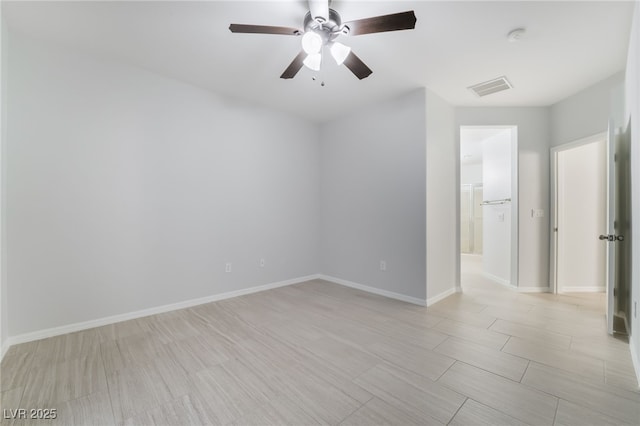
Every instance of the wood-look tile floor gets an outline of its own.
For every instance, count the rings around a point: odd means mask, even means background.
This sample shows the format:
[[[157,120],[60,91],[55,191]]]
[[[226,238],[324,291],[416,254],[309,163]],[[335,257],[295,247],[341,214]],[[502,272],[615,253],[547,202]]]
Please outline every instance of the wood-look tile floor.
[[[409,425],[640,425],[640,396],[626,342],[606,335],[602,294],[549,295],[517,293],[483,280],[472,268],[464,274],[464,293],[454,295],[426,309],[319,280],[10,347],[0,369],[1,413],[13,409],[57,409],[57,420],[2,420],[2,424],[75,425],[176,425],[199,424],[250,425],[280,424]]]

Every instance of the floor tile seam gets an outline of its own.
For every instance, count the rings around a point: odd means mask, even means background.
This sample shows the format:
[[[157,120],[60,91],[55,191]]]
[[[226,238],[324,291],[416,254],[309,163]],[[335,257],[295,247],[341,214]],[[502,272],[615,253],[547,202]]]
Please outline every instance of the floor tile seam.
[[[581,408],[592,411],[609,419],[614,420],[621,425],[629,426],[633,424],[628,422],[628,420],[616,416],[602,411],[592,405],[587,406],[587,404],[584,404],[576,400],[572,400],[565,398],[561,397],[557,397],[558,399],[558,406],[561,400],[562,401],[572,404],[576,405]]]
[[[630,392],[633,393],[638,393],[616,386],[609,385],[605,383],[596,381],[589,377],[575,373],[567,371],[558,367],[548,365],[531,359],[531,363],[550,369],[555,370],[560,370],[562,373],[576,377],[574,381],[580,382],[579,383],[597,387],[600,390],[604,392],[611,393],[604,387],[610,387],[617,391],[624,393]],[[623,395],[616,394],[617,397],[623,398],[632,402],[640,403],[640,401],[638,401],[634,398],[627,397]]]
[[[437,355],[446,356],[444,357],[448,358],[453,361],[445,370],[444,372],[439,375],[437,379],[434,379],[425,375],[423,373],[408,369],[407,367],[398,364],[392,360],[384,358],[381,358],[382,361],[393,366],[397,368],[405,371],[411,374],[417,375],[423,378],[435,383],[444,373],[449,370],[454,363],[458,361],[458,360],[452,357],[437,353]]]
[[[481,346],[486,349],[502,353],[502,354],[506,355],[525,361],[530,361],[529,359],[516,355],[505,352],[500,349],[496,349],[484,346],[466,339],[454,336],[450,336],[447,340],[444,341],[431,351],[433,351],[441,355],[447,356],[454,359],[458,361],[465,362],[458,359],[453,356],[447,355],[441,352],[437,351],[438,347],[443,344],[450,339],[453,340],[461,340],[470,344],[475,345]],[[491,372],[494,374],[500,375],[499,373]]]
[[[462,360],[457,359],[452,357],[456,361],[481,370],[483,371],[499,377],[502,378],[507,379],[515,383],[520,383],[520,381],[517,381],[510,377],[508,377],[502,374],[495,371],[492,371],[477,365],[471,364]],[[524,370],[525,372],[528,366],[528,364],[527,363],[527,367],[526,366]],[[528,361],[530,361],[524,358],[521,358],[523,360]],[[443,376],[446,372],[445,372],[439,378]],[[524,376],[524,371],[521,375]],[[448,369],[452,367],[450,366],[447,370],[448,372]]]
[[[458,413],[470,398],[465,396],[465,400],[462,403],[453,414],[446,424],[447,426],[451,423]]]
[[[470,328],[475,329],[472,331],[485,331],[494,333],[498,334],[502,334],[482,327],[477,327],[468,323],[451,318],[444,318],[447,320],[456,323],[455,326],[463,328]],[[433,329],[436,331],[438,331],[442,333],[448,334],[448,333],[440,329],[436,328]]]
[[[504,349],[504,347],[508,342],[511,338],[514,338],[526,341],[526,342],[535,343],[535,340],[517,335],[511,334],[504,332],[491,329],[490,331],[507,336],[509,337],[503,346],[500,350]],[[550,347],[549,345],[549,349],[554,349]]]
[[[450,365],[435,381],[436,382],[437,382],[441,385],[446,387],[446,388],[451,390],[457,393],[461,393],[457,391],[456,391],[453,389],[452,389],[445,384],[441,382],[440,381],[445,374],[457,363],[460,363],[465,364],[465,363],[461,361],[456,359],[455,362]],[[466,397],[468,397],[466,395],[462,394],[460,394]]]
[[[513,354],[505,350],[504,353],[522,358],[548,367],[560,370],[566,373],[578,376],[588,381],[593,380],[591,376],[586,375],[582,373],[571,371],[557,365],[551,365],[546,362],[534,359],[524,357],[524,356]],[[602,381],[598,384],[605,384],[604,365],[603,361]],[[597,376],[600,377],[600,375]],[[597,360],[600,361],[602,360]]]
[[[500,377],[510,381],[514,384],[523,386],[526,390],[536,392],[552,398],[556,400],[556,409],[557,407],[557,400],[559,400],[559,397],[526,384],[525,383],[517,382],[511,379],[503,377],[491,372],[475,366],[460,361],[456,361],[470,366],[474,368],[477,368],[489,373]],[[514,418],[520,422],[525,423],[524,421],[516,418],[508,414],[503,412],[501,409],[476,401],[481,404],[485,405],[511,418]],[[444,383],[442,383],[443,386],[474,401],[475,401],[471,396],[467,395],[460,391],[452,388],[448,386]]]
[[[615,363],[620,361],[617,360],[618,356],[607,357],[603,357],[597,354],[590,354],[579,350],[571,349],[571,347],[567,353],[578,357],[582,357],[599,361],[603,362],[603,366],[608,363]],[[624,355],[626,356],[627,354],[625,351]]]
[[[447,308],[432,308],[432,312],[434,312],[434,315],[444,317],[442,318],[447,319],[465,324],[469,326],[481,329],[485,329],[488,327],[477,326],[470,323],[459,320],[460,314],[468,316],[475,316],[480,313],[472,313],[455,309]],[[486,315],[493,319],[489,326],[493,325],[497,317],[490,315]],[[448,312],[443,311],[442,309],[446,309]]]
[[[559,397],[559,402],[563,401],[567,403],[572,404],[584,409],[593,411],[609,419],[614,420],[621,425],[627,426],[631,426],[633,424],[627,422],[627,420],[622,419],[603,412],[596,409],[592,406],[587,406],[578,402],[569,400],[565,398]]]
[[[553,420],[551,424],[554,425],[556,424],[556,419],[557,417],[560,400],[560,397],[557,397],[555,410],[554,413]]]
[[[498,412],[502,415],[509,418],[514,420],[514,421],[527,425],[536,426],[538,425],[533,425],[522,420],[518,419],[511,415],[498,408],[489,405],[478,401],[476,399],[469,397],[466,398],[468,399],[464,402],[472,401],[476,403],[487,407]],[[454,420],[452,418],[450,422]]]
[[[529,360],[528,361],[527,365],[519,381],[519,383],[525,384],[521,382],[524,378],[530,366],[533,361]]]
[[[516,381],[512,379],[493,372],[477,366],[461,361],[457,360],[456,362],[467,365],[467,366],[481,370],[486,373],[488,373],[499,378],[507,380],[512,384],[517,385],[523,386],[524,388],[538,392],[545,393],[556,398],[559,398],[559,396],[553,395],[543,391],[539,390],[539,389],[527,384],[520,381]],[[455,391],[459,393],[461,392]],[[524,378],[524,373],[523,376]]]
[[[479,403],[495,410],[509,417],[517,420],[524,423],[523,421],[516,418],[495,407],[477,401],[470,396],[466,394],[462,391],[455,389],[449,386],[445,383],[440,382],[440,377],[438,380],[442,386],[460,395],[464,396],[467,400],[471,400]],[[536,391],[547,395],[556,399],[559,398],[544,392],[540,391],[537,389],[518,382],[512,380],[507,378],[515,384],[519,384],[530,390]],[[455,361],[469,366],[480,369],[486,372],[486,370],[471,365],[460,361]],[[494,373],[488,372],[488,373],[496,375]],[[453,418],[449,421],[453,420]]]
[[[543,389],[541,389],[532,384],[521,383],[524,385],[534,389],[540,392],[547,394],[556,398],[561,399],[566,401],[580,406],[586,408],[590,409],[608,417],[615,418],[609,414],[603,412],[592,407],[586,407],[582,404],[574,400],[567,399]],[[636,404],[640,404],[639,402],[625,397],[617,394],[610,394],[618,398],[622,398],[628,401]],[[619,421],[626,421],[626,420],[615,417]],[[541,364],[534,361],[531,362],[535,364]]]
[[[541,327],[536,325],[523,323],[516,320],[498,317],[497,319],[502,321],[509,322],[521,327],[530,328],[534,329],[534,332],[539,332],[547,334],[557,335],[558,337],[569,338],[574,337],[570,334],[567,334],[558,332]],[[500,333],[500,331],[492,330],[495,331]],[[519,337],[518,335],[513,337]]]
[[[441,386],[446,387],[445,386],[437,381],[423,375],[415,372],[406,368],[390,362],[385,360],[385,361],[382,365],[389,364],[395,368],[402,371],[407,374],[412,375],[416,375],[423,379],[427,380],[433,384],[437,384]],[[390,371],[389,374],[402,381],[412,388],[420,392],[424,392],[420,388],[409,382],[405,380],[401,377],[397,375]],[[381,365],[381,364],[377,364],[361,374],[352,380],[355,384],[359,386],[355,381],[361,378],[365,374],[369,371]],[[447,387],[445,388],[459,395],[465,397],[461,393]],[[447,368],[447,370],[452,367],[451,366]],[[454,362],[452,365],[456,363]]]
[[[356,376],[356,377],[349,379],[353,384],[362,388],[363,387],[356,383],[356,381],[361,379],[364,375],[368,373],[372,370],[381,366],[384,366],[385,364],[389,364],[386,360],[382,359],[380,360],[383,361],[377,364],[376,364],[365,370]],[[363,388],[365,391],[367,390]]]
[[[454,337],[456,336],[452,336],[445,333],[446,338],[441,342],[431,349],[430,350],[434,352],[441,353],[436,350],[442,345],[448,341],[456,338]]]
[[[403,382],[414,390],[419,392],[424,393],[420,388],[398,376],[392,372],[389,372],[390,375]],[[372,397],[367,403],[374,398],[379,398],[384,402],[403,412],[405,411],[397,405],[374,394]],[[437,422],[443,423],[438,419],[428,413],[424,413],[421,409],[410,404],[406,404],[411,407],[416,408],[421,411],[421,414],[427,416]],[[357,383],[354,382],[359,379],[370,370],[379,366],[379,364],[364,372],[352,380],[356,386],[361,386]],[[414,372],[398,366],[394,364],[390,365],[409,374],[418,374]],[[466,396],[441,384],[438,385],[466,399]],[[417,375],[435,384],[435,381],[419,374]],[[398,400],[402,405],[403,401],[391,394],[391,397]],[[366,389],[363,388],[366,392],[371,393]],[[411,415],[406,413],[404,414]]]
[[[357,407],[342,419],[338,422],[338,425],[342,425],[346,420],[358,411],[367,405],[375,396],[372,395],[368,400],[362,403],[359,404],[361,405]]]

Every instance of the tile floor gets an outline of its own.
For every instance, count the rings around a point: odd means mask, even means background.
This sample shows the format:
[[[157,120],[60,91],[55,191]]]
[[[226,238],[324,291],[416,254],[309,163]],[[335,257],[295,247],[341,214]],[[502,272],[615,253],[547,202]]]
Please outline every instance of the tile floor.
[[[427,309],[321,281],[315,281],[15,346],[9,350],[0,367],[0,413],[7,414],[9,409],[57,409],[56,420],[2,420],[2,424],[73,425],[175,425],[200,424],[259,425],[270,424],[419,425],[640,425],[640,396],[626,342],[606,335],[603,294],[552,295],[548,294],[520,294],[484,280],[470,260],[463,271],[464,293],[452,296]]]

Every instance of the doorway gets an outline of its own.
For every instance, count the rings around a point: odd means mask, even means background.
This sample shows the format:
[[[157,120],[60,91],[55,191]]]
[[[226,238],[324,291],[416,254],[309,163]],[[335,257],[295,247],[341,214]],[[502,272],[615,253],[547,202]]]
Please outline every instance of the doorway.
[[[551,284],[553,293],[588,292],[604,292],[606,280],[606,246],[596,237],[607,229],[607,133],[603,133],[551,149],[552,193],[552,232]]]
[[[511,287],[517,287],[517,205],[517,128],[513,126],[460,126],[460,210],[459,223],[460,281],[462,289],[485,284],[499,284]]]
[[[630,126],[624,131],[614,132],[612,122],[607,132],[551,149],[552,210],[553,214],[551,249],[551,289],[557,293],[576,291],[596,291],[605,292],[607,328],[609,334],[629,335],[630,331],[631,305],[630,300],[631,248],[628,240],[632,239],[630,221]],[[583,199],[578,200],[582,205],[573,206],[577,197],[572,197],[576,192],[587,193],[586,199],[598,197],[589,204]],[[599,153],[589,157],[588,151]]]
[[[461,237],[460,241],[461,249],[461,253],[482,256],[483,216],[482,218],[483,186],[481,182],[475,183],[465,183],[461,184],[460,212],[460,233]],[[464,167],[468,169],[471,167]]]

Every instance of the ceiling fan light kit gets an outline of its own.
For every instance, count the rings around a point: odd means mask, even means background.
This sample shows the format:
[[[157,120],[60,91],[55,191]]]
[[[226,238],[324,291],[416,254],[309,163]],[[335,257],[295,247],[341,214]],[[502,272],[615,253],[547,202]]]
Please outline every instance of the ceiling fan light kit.
[[[323,46],[324,42],[321,36],[317,33],[313,31],[307,31],[302,37],[302,47],[305,52],[309,55],[319,53]]]
[[[321,67],[322,59],[322,54],[320,53],[314,53],[312,54],[308,54],[306,58],[304,59],[303,64],[313,71],[319,71]]]
[[[351,52],[351,48],[341,43],[337,42],[333,42],[330,46],[330,51],[332,56],[338,65],[342,65],[350,53]]]
[[[338,12],[328,7],[329,0],[309,0],[309,11],[305,16],[303,24],[304,31],[295,28],[257,25],[231,24],[229,28],[232,33],[247,33],[289,35],[298,36],[302,35],[301,40],[302,51],[296,56],[280,77],[284,79],[293,78],[303,66],[318,72],[321,68],[323,48],[327,47],[331,55],[338,65],[344,64],[357,78],[364,79],[371,74],[372,70],[357,57],[350,47],[335,41],[340,35],[351,36],[391,31],[415,29],[416,17],[414,11],[410,11],[362,19],[343,23]]]

